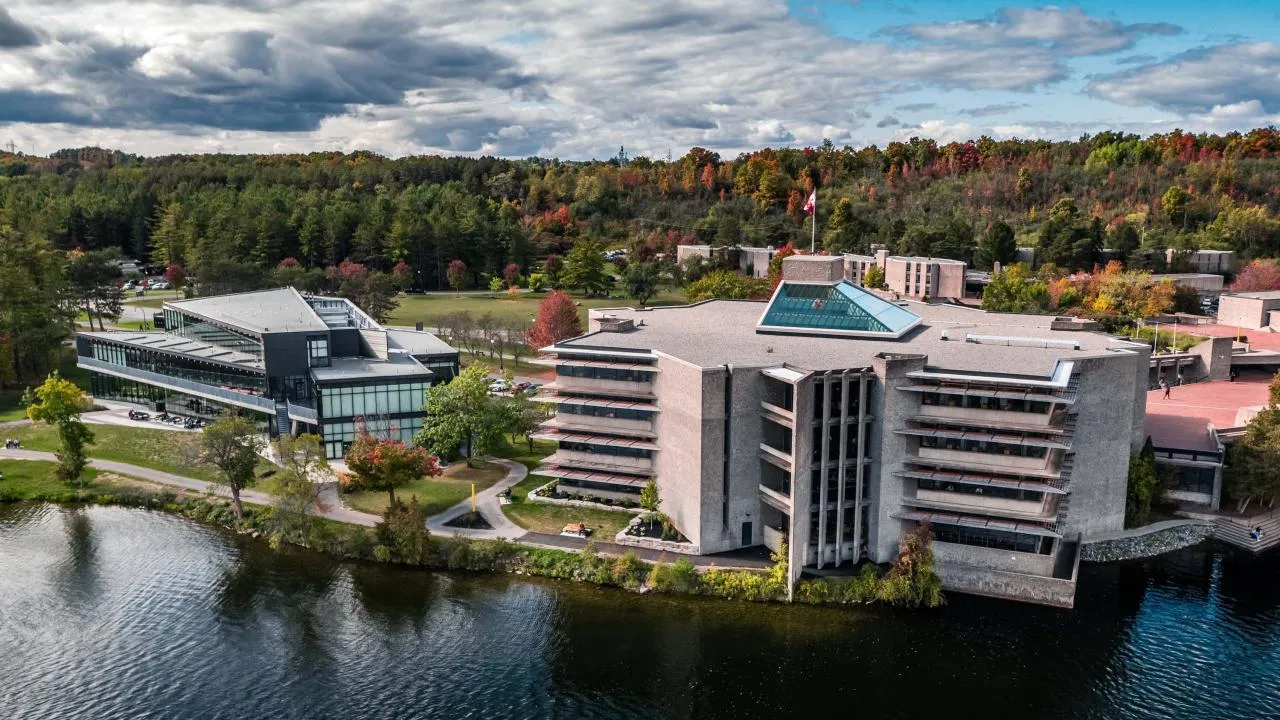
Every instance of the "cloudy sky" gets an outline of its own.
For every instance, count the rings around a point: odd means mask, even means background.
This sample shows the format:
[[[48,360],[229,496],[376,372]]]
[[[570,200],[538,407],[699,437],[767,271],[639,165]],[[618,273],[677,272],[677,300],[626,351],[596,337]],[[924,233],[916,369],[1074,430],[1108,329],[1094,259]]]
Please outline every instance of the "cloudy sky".
[[[979,136],[1067,138],[1109,127],[1143,133],[1179,128],[1220,131],[1280,123],[1280,3],[1275,0],[1114,0],[1065,5],[967,0],[410,0],[399,2],[347,0],[0,0],[0,143],[43,155],[57,148],[96,144],[146,154],[177,152],[278,152],[369,149],[393,155],[432,153],[554,156],[569,159],[613,156],[623,144],[632,155],[679,155],[695,144],[729,155],[767,145],[867,144],[920,135],[945,141]]]

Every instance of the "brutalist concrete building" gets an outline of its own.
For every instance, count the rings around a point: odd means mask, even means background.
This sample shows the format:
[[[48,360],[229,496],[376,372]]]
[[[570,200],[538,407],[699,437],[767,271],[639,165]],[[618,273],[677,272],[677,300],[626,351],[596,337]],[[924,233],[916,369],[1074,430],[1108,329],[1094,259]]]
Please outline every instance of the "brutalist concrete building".
[[[589,333],[545,348],[558,370],[547,397],[560,409],[544,430],[560,444],[540,472],[559,478],[561,491],[600,496],[635,494],[652,477],[661,491],[661,509],[688,540],[688,551],[704,554],[788,542],[791,574],[847,572],[860,561],[891,562],[903,533],[928,522],[945,585],[951,589],[1067,606],[1073,602],[1079,541],[1123,528],[1128,460],[1142,441],[1149,348],[1086,329],[1071,318],[991,314],[958,306],[889,301],[844,281],[842,258],[796,256],[785,260],[784,279],[769,302],[711,301],[683,307],[592,310]]]

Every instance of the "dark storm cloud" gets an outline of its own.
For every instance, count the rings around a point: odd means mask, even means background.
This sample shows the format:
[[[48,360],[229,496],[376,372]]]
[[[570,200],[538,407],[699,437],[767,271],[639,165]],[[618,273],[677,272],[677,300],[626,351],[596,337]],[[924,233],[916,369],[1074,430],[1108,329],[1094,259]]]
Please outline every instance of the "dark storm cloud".
[[[886,116],[876,123],[876,128],[898,127],[903,124],[896,118],[892,116]]]
[[[40,38],[34,30],[13,18],[5,8],[0,7],[0,48],[16,48],[34,46],[39,44]]]
[[[708,118],[691,115],[670,114],[659,118],[664,126],[672,128],[685,128],[703,130],[710,130],[719,127],[718,123]]]

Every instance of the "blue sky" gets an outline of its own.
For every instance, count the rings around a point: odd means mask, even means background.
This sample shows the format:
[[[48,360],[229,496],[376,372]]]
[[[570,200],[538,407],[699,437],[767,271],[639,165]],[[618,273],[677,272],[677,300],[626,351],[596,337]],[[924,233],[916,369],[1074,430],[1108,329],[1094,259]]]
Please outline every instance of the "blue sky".
[[[0,142],[43,154],[61,147],[97,144],[148,154],[175,152],[283,152],[368,149],[393,155],[425,153],[583,158],[612,156],[624,144],[632,155],[678,155],[696,144],[728,156],[765,146],[805,146],[827,139],[855,146],[925,135],[944,142],[980,136],[1064,139],[1106,129],[1146,133],[1181,129],[1220,132],[1280,123],[1280,2],[1263,0],[1088,2],[1069,4],[920,0],[536,0],[401,0],[394,2],[315,0],[8,0],[0,10]]]

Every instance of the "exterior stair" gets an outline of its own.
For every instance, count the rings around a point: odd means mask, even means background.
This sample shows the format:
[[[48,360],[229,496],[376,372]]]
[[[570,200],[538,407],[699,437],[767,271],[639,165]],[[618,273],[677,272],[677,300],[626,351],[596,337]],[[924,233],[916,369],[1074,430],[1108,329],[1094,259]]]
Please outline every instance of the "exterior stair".
[[[1215,521],[1215,537],[1224,542],[1257,553],[1261,552],[1280,545],[1280,508],[1262,515],[1257,515],[1250,518],[1231,518],[1218,516]],[[1262,527],[1262,540],[1254,540],[1250,534],[1251,528]]]

